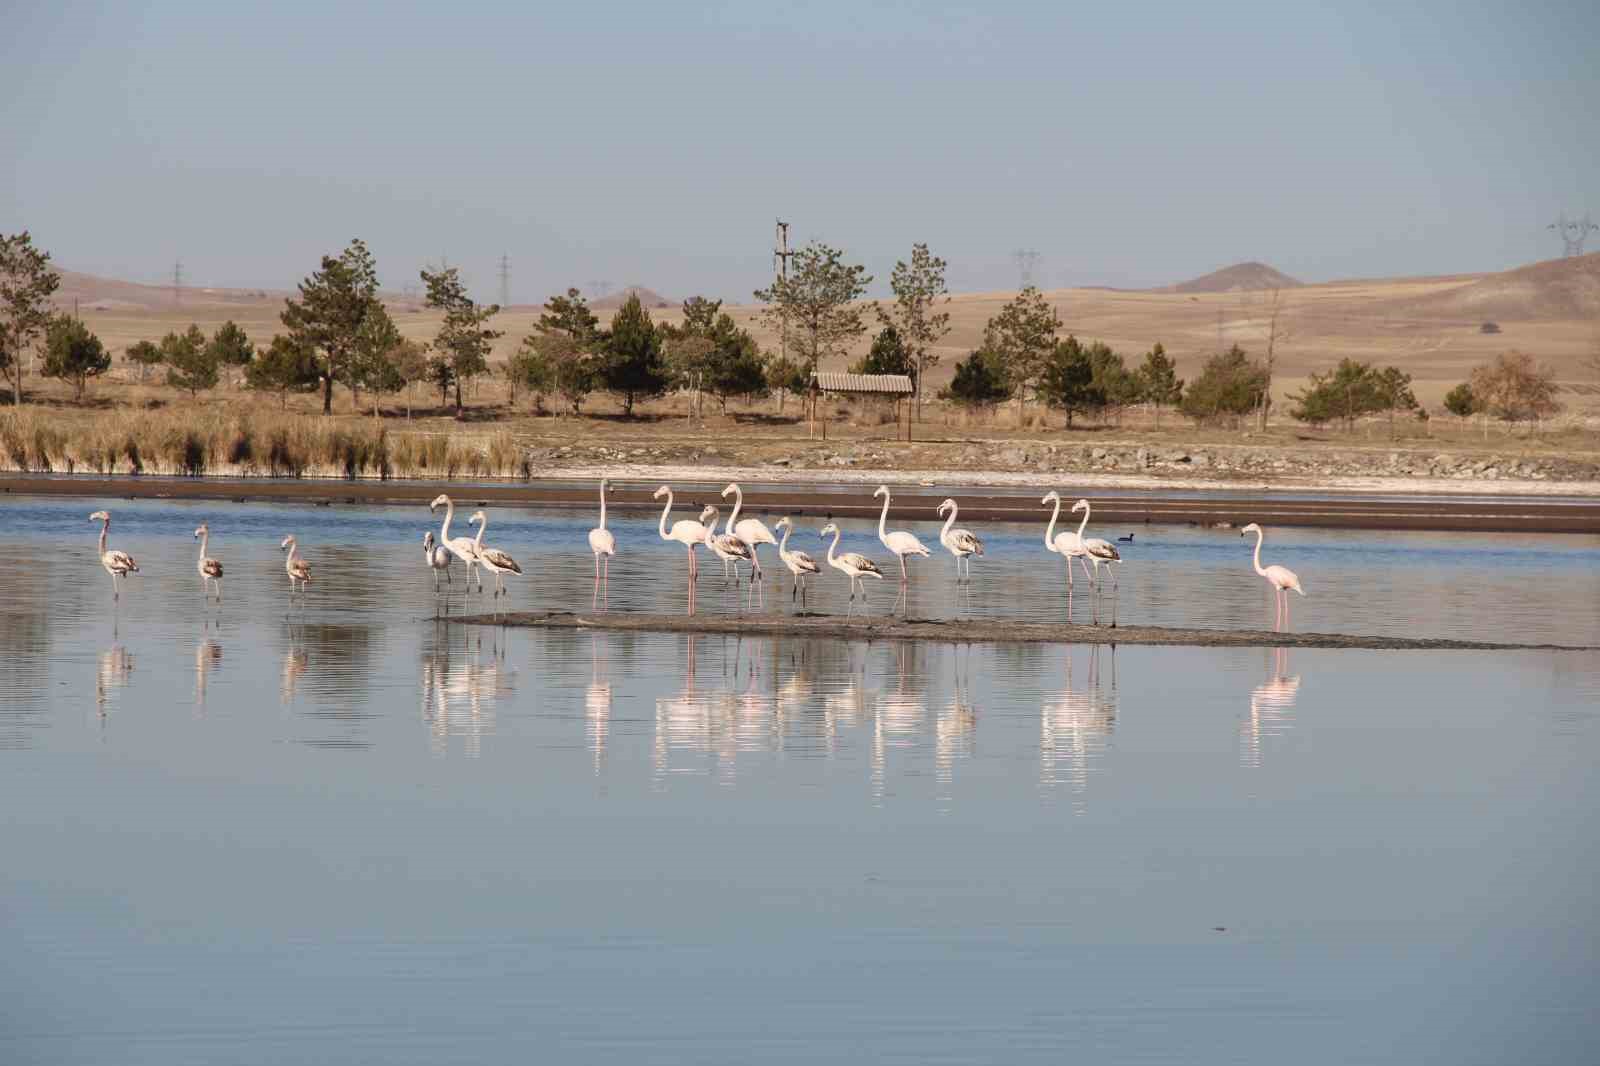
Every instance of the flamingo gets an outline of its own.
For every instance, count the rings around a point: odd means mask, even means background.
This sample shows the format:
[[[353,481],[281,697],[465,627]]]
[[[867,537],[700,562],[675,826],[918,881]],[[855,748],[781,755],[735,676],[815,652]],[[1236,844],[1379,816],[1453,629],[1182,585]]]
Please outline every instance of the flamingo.
[[[1303,596],[1306,594],[1297,575],[1287,568],[1279,565],[1263,567],[1260,560],[1261,545],[1264,537],[1262,528],[1257,523],[1250,523],[1241,529],[1241,537],[1253,531],[1257,537],[1253,562],[1255,572],[1267,580],[1275,592],[1275,629],[1289,622],[1289,606],[1286,592],[1291,589]]]
[[[731,483],[720,493],[724,499],[732,492],[735,496],[735,504],[726,526],[727,531],[743,540],[751,549],[751,560],[753,568],[753,580],[760,580],[763,576],[757,553],[758,547],[762,544],[776,545],[777,541],[772,531],[759,519],[747,517],[743,519],[739,517],[742,506],[742,490],[737,483]]]
[[[1067,573],[1070,591],[1073,582],[1072,571],[1072,560],[1078,559],[1088,580],[1090,576],[1086,560],[1087,552],[1082,543],[1081,534],[1087,523],[1087,513],[1077,533],[1064,530],[1058,534],[1054,532],[1061,505],[1059,494],[1053,490],[1040,499],[1042,504],[1054,504],[1054,510],[1044,536],[1044,542],[1047,550],[1062,555],[1067,561]]]
[[[296,536],[288,535],[281,541],[280,549],[288,552],[285,569],[291,583],[291,597],[294,593],[298,582],[302,593],[311,581],[311,566],[304,558],[299,556]]]
[[[794,527],[792,519],[786,515],[778,520],[777,527],[783,530],[782,539],[778,545],[778,553],[782,562],[792,573],[795,585],[792,594],[792,601],[797,595],[800,599],[802,612],[805,610],[805,576],[819,573],[819,567],[810,555],[800,550],[791,551],[787,549],[788,538]]]
[[[966,529],[952,529],[958,513],[958,504],[952,499],[947,498],[939,505],[938,512],[942,517],[948,509],[949,515],[940,533],[940,541],[956,558],[958,584],[961,579],[962,559],[966,560],[968,581],[970,581],[970,556],[975,555],[982,556],[984,552],[982,543],[973,533]]]
[[[111,519],[108,511],[101,510],[89,515],[89,521],[99,521],[103,523],[99,538],[98,548],[101,565],[111,577],[113,582],[114,602],[120,600],[120,591],[119,578],[124,578],[129,573],[139,573],[139,567],[132,556],[123,551],[107,547],[108,532]]]
[[[725,580],[729,564],[733,566],[734,580],[738,584],[737,565],[739,561],[750,561],[754,555],[750,545],[737,536],[725,530],[722,534],[715,533],[719,509],[712,505],[707,505],[700,514],[700,521],[708,526],[705,541],[709,550],[723,560],[725,565]],[[751,584],[755,579],[754,567],[752,565]]]
[[[908,577],[905,560],[906,555],[913,553],[927,558],[931,552],[912,534],[905,531],[886,532],[885,523],[891,500],[890,491],[886,485],[881,485],[874,491],[874,498],[881,494],[885,498],[880,516],[879,538],[886,548],[899,557],[902,573],[902,583],[907,583]]]
[[[435,574],[435,589],[437,594],[439,590],[439,576],[442,571],[448,583],[454,584],[449,569],[453,556],[444,546],[437,544],[432,530],[425,532],[423,539],[425,561]]]
[[[473,544],[473,552],[479,564],[495,576],[495,590],[492,597],[497,598],[507,593],[502,577],[506,573],[523,574],[520,565],[507,553],[497,548],[484,546],[482,542],[487,523],[486,513],[480,509],[470,517],[469,524],[478,524],[478,529]]]
[[[842,532],[835,523],[830,523],[819,530],[819,535],[825,538],[829,533],[833,534],[833,540],[830,544],[827,557],[828,564],[849,576],[851,582],[850,607],[847,617],[853,610],[857,584],[861,582],[862,607],[866,608],[866,596],[863,579],[869,576],[881,580],[883,576],[878,566],[869,559],[858,553],[850,552],[836,557],[835,552]]]
[[[697,561],[694,551],[695,547],[705,542],[708,532],[701,522],[689,519],[680,520],[674,523],[669,531],[667,522],[673,503],[673,493],[669,486],[661,485],[652,497],[658,499],[665,495],[667,500],[660,522],[659,531],[662,539],[684,544],[688,552],[688,575],[691,582],[697,577]]]
[[[606,556],[605,577],[608,583],[609,573],[609,560],[615,553],[615,540],[613,534],[605,528],[606,516],[606,501],[607,481],[602,479],[599,486],[600,500],[600,514],[599,525],[588,532],[588,542],[595,559],[595,577],[598,582],[601,577],[601,555]]]
[[[1082,534],[1090,515],[1090,505],[1086,499],[1080,499],[1071,507],[1074,514],[1080,509],[1085,513],[1077,535],[1078,542],[1094,567],[1093,587],[1095,592],[1094,605],[1095,624],[1098,624],[1098,604],[1100,589],[1099,568],[1105,565],[1113,578],[1113,617],[1112,628],[1116,626],[1115,615],[1117,600],[1118,581],[1113,564],[1121,563],[1120,555],[1115,546],[1100,538],[1084,538]]]
[[[440,531],[439,541],[450,553],[465,563],[468,569],[468,579],[469,587],[474,576],[477,575],[478,591],[482,591],[481,578],[476,569],[478,562],[475,552],[473,539],[466,536],[451,537],[449,533],[450,524],[453,518],[453,502],[448,495],[440,494],[429,504],[430,512],[435,512],[441,504],[447,509]]]
[[[194,532],[194,537],[200,541],[199,555],[197,569],[202,577],[204,593],[209,596],[211,582],[215,580],[217,603],[221,602],[220,584],[223,574],[222,564],[218,560],[207,555],[209,531],[207,524],[203,523]]]

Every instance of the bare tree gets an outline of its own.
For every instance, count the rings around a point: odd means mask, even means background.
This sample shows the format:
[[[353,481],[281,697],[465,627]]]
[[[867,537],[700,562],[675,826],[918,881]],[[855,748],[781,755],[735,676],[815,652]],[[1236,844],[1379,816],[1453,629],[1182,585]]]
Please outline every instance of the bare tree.
[[[1277,343],[1288,335],[1280,329],[1280,320],[1283,309],[1281,290],[1274,288],[1272,292],[1271,299],[1268,309],[1268,327],[1264,363],[1266,375],[1266,387],[1261,396],[1258,423],[1259,431],[1264,432],[1266,428],[1268,413],[1271,403],[1271,391],[1275,360],[1275,351]]]

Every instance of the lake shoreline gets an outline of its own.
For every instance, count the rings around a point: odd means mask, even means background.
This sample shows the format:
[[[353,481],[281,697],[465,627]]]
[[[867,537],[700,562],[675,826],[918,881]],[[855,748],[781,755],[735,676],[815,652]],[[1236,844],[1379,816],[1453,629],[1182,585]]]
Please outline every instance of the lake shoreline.
[[[1199,484],[1099,475],[1045,477],[982,471],[852,471],[819,478],[809,472],[703,467],[671,467],[631,470],[607,500],[617,512],[659,512],[661,505],[652,495],[657,484],[672,484],[677,492],[675,514],[711,503],[728,506],[719,494],[722,485],[737,479],[746,487],[746,511],[758,515],[790,514],[799,517],[876,517],[881,507],[869,492],[880,480],[896,487],[893,514],[904,520],[925,510],[930,517],[946,494],[960,500],[962,521],[1043,521],[1047,513],[1033,493],[1058,485],[1066,497],[1085,496],[1093,500],[1096,525],[1172,524],[1230,528],[1253,521],[1274,526],[1418,531],[1600,534],[1600,488],[1546,483],[1471,485],[1377,479],[1363,488],[1327,481],[1276,485],[1212,483]],[[597,507],[595,480],[618,473],[614,468],[551,469],[541,479],[461,482],[414,480],[0,474],[0,496],[25,496],[301,503],[320,505],[424,505],[443,491],[465,504],[590,509]]]

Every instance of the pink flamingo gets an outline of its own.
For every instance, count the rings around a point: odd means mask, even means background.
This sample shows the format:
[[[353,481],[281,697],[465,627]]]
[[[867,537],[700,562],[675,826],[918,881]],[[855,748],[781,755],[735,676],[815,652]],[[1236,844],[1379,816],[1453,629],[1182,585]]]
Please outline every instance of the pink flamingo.
[[[674,523],[669,530],[667,523],[673,504],[673,493],[669,486],[663,484],[652,496],[658,499],[665,495],[667,501],[660,520],[659,532],[662,539],[684,544],[688,552],[688,574],[691,584],[697,576],[697,561],[694,549],[705,542],[709,531],[701,522],[690,519],[680,520]]]
[[[1260,560],[1261,547],[1264,536],[1262,528],[1257,523],[1251,523],[1241,529],[1241,537],[1251,532],[1257,535],[1253,563],[1255,572],[1265,578],[1274,589],[1276,601],[1275,612],[1275,630],[1289,623],[1289,606],[1286,592],[1291,589],[1303,596],[1306,594],[1297,575],[1286,567],[1275,565],[1263,567]]]
[[[102,521],[102,529],[99,536],[99,552],[101,564],[113,580],[114,601],[120,600],[120,589],[119,578],[125,578],[127,574],[139,572],[139,568],[133,557],[126,552],[116,549],[108,549],[107,544],[110,521],[109,512],[102,510],[89,515],[89,521]]]

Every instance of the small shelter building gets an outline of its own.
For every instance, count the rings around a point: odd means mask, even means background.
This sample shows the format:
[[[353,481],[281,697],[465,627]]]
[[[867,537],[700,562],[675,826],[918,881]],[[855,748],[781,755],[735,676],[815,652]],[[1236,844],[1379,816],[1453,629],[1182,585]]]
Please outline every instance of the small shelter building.
[[[817,425],[821,423],[823,439],[826,439],[826,420],[817,417],[818,407],[817,400],[826,394],[873,398],[892,404],[894,408],[897,440],[900,435],[901,407],[905,409],[905,439],[910,440],[911,422],[911,407],[909,401],[914,392],[911,376],[894,374],[862,374],[835,372],[818,372],[813,374],[810,388],[813,414],[813,436]]]

